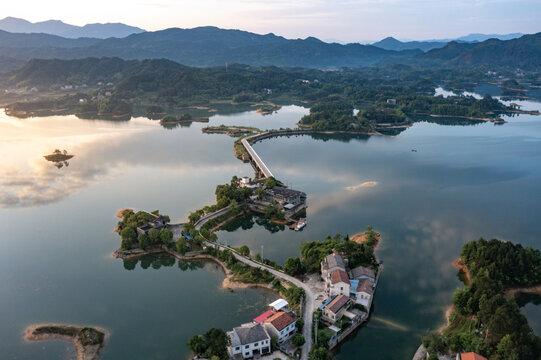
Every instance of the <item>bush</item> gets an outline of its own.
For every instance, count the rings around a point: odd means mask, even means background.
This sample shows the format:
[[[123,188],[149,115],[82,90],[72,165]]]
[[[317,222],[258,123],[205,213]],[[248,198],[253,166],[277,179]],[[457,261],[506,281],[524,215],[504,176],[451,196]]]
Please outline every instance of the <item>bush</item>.
[[[303,335],[299,333],[296,333],[292,338],[292,342],[295,346],[299,347],[303,345],[305,343],[305,339]]]

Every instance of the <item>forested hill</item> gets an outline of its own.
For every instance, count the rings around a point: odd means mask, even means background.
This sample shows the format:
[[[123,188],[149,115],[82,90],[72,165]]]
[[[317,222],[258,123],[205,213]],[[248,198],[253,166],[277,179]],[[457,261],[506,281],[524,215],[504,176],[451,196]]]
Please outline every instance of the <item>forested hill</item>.
[[[266,66],[270,65],[292,67],[337,68],[343,66],[363,66],[376,64],[383,59],[395,59],[420,53],[420,50],[394,51],[385,50],[370,45],[350,44],[346,45],[326,43],[315,38],[311,38],[291,40],[272,34],[261,35],[239,30],[227,30],[214,27],[200,27],[192,29],[181,29],[175,28],[159,31],[134,34],[122,39],[114,38],[101,40],[97,39],[65,39],[43,34],[22,34],[0,33],[0,56],[7,56],[19,59],[29,60],[33,58],[54,58],[69,59],[91,57],[119,57],[125,59],[139,59],[162,58],[172,60],[186,65],[202,67],[211,66],[222,66],[228,63],[240,63],[255,66]]]
[[[482,64],[496,66],[507,66],[531,70],[541,70],[541,33],[530,35],[525,35],[519,38],[505,41],[495,39],[491,39],[478,43],[465,43],[451,42],[441,49],[435,49],[430,51],[423,55],[423,59],[442,61],[452,65],[461,66],[472,66]]]

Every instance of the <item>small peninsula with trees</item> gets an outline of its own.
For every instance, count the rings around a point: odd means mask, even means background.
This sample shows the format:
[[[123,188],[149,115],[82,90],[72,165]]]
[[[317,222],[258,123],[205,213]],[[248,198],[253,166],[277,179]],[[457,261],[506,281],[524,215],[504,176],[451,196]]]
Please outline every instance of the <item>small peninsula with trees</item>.
[[[423,344],[432,358],[436,359],[439,354],[475,351],[491,360],[502,360],[541,359],[541,338],[534,334],[526,319],[520,312],[518,303],[513,295],[541,285],[541,252],[532,248],[494,239],[488,241],[481,239],[466,243],[463,247],[461,255],[461,269],[467,271],[466,286],[461,289],[457,289],[453,296],[453,307],[450,314],[448,326],[441,332],[434,332],[423,339]]]

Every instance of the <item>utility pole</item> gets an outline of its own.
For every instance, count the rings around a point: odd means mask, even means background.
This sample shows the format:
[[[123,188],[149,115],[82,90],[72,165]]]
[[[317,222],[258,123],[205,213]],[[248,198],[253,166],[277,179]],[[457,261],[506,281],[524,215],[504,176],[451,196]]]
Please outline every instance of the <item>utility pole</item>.
[[[317,341],[318,337],[317,339],[318,322],[317,313],[315,315],[315,320],[314,318],[315,324],[315,344],[317,348]]]
[[[264,249],[264,245],[261,245],[261,257],[263,262],[264,256],[264,252],[263,254]]]

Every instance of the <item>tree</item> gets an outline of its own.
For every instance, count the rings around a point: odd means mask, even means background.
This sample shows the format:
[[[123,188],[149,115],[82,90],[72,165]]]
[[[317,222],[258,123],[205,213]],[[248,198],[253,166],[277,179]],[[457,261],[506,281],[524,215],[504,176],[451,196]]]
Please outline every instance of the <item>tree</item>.
[[[150,239],[148,235],[144,233],[143,233],[139,235],[138,238],[139,247],[144,250],[145,249],[150,245]]]
[[[304,320],[302,318],[298,318],[295,325],[296,325],[297,330],[299,333],[303,333],[302,332],[304,325]]]
[[[249,250],[248,246],[244,245],[239,248],[239,253],[244,256],[249,256],[250,254],[250,248]]]
[[[172,231],[167,228],[162,228],[159,233],[159,236],[162,243],[166,245],[168,244],[172,241],[173,235]]]
[[[284,269],[287,274],[292,276],[296,276],[304,273],[304,269],[301,262],[300,258],[296,257],[294,258],[288,258],[285,263]]]
[[[216,328],[212,328],[206,332],[204,336],[204,340],[206,347],[205,355],[208,359],[213,356],[216,356],[223,360],[229,359],[227,348],[230,343],[230,340],[226,333],[221,329]]]
[[[157,244],[160,240],[160,234],[159,230],[152,228],[154,229],[150,229],[148,233],[150,240],[151,244]]]
[[[121,231],[121,235],[122,239],[121,246],[124,249],[130,249],[137,238],[136,230],[132,227],[126,227]]]
[[[176,251],[182,255],[183,255],[187,252],[188,248],[188,242],[186,238],[182,237],[180,237],[180,238],[176,243]]]
[[[272,188],[276,186],[277,186],[278,182],[277,181],[274,177],[267,177],[265,181],[265,186],[268,188]]]
[[[271,338],[271,349],[275,349],[277,348],[278,340],[279,340],[277,336],[276,335],[272,335]]]
[[[260,200],[266,197],[267,195],[267,191],[261,188],[259,188],[255,190],[255,194],[256,194],[259,200]]]
[[[193,352],[198,355],[204,353],[207,347],[207,346],[205,341],[201,335],[195,335],[191,337],[187,343],[187,347]]]
[[[328,355],[328,351],[325,347],[321,346],[314,346],[311,350],[309,354],[309,360],[328,360],[329,356]]]
[[[303,335],[299,333],[296,333],[292,338],[292,342],[295,346],[299,347],[303,345],[305,343],[305,339]]]

